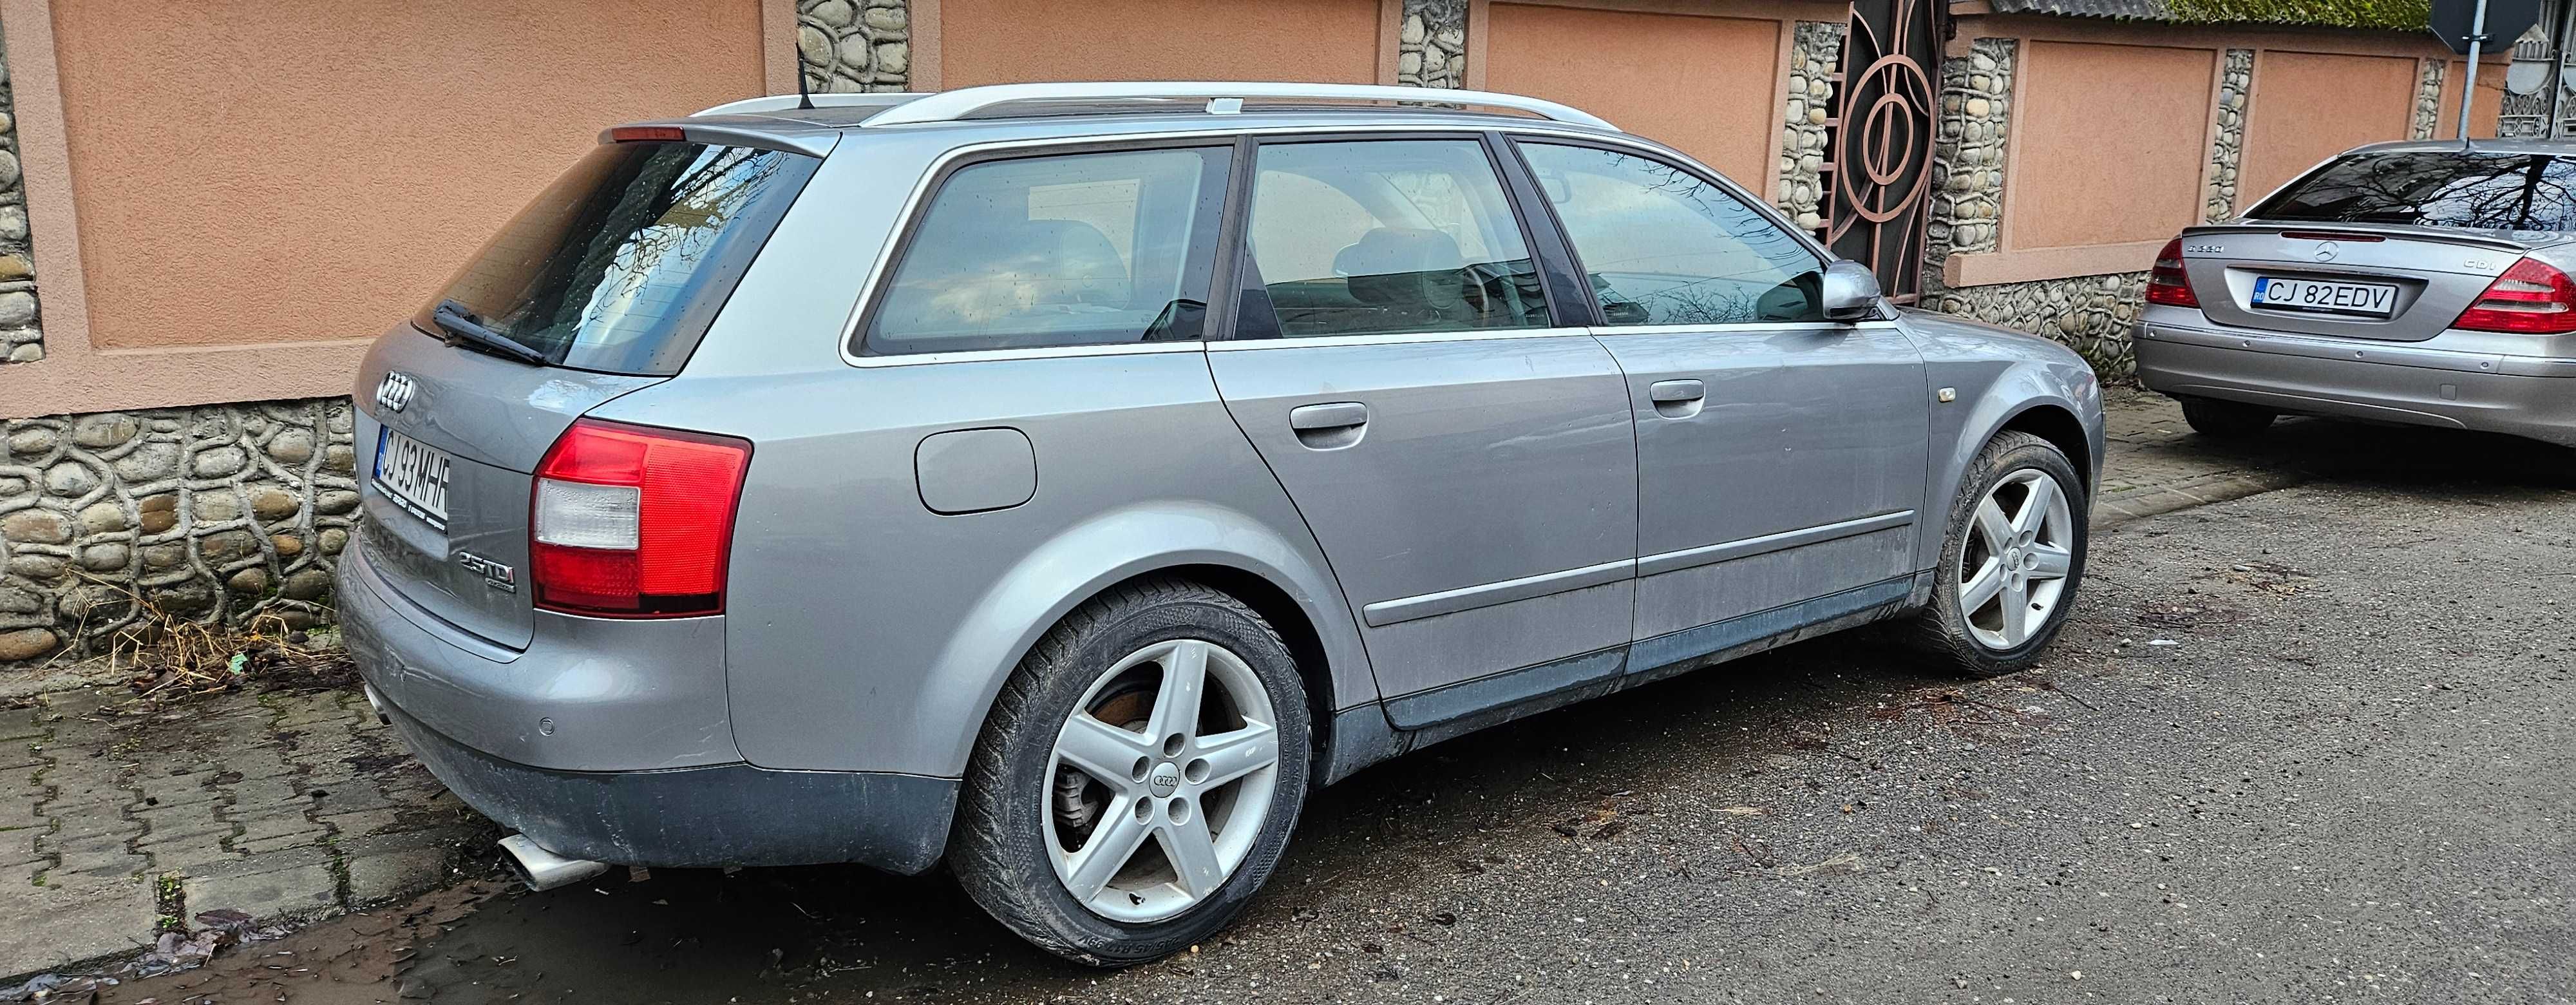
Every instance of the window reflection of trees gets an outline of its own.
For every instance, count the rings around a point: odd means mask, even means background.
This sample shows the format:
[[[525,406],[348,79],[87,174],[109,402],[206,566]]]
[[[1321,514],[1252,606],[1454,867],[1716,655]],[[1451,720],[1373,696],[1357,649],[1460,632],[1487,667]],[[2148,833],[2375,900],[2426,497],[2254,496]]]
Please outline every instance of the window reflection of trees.
[[[2416,224],[2498,230],[2561,230],[2567,227],[2572,203],[2576,203],[2576,167],[2547,155],[2450,153],[2355,154],[2328,166],[2255,212],[2258,218],[2305,221]]]
[[[559,296],[531,303],[526,318],[545,322],[529,336],[548,342],[569,340],[590,332],[601,343],[621,340],[615,329],[653,325],[675,304],[676,292],[717,243],[735,214],[757,201],[783,162],[779,154],[748,148],[669,145],[647,156],[632,181],[616,190],[616,199],[580,250],[563,284],[548,284]]]
[[[1587,162],[1573,169],[1665,198],[1706,221],[1752,260],[1738,267],[1678,282],[1652,291],[1623,291],[1600,273],[1660,260],[1680,259],[1692,266],[1710,268],[1714,261],[1739,257],[1728,248],[1678,249],[1651,255],[1585,263],[1595,274],[1595,287],[1615,323],[1680,324],[1723,324],[1782,319],[1780,307],[1791,306],[1785,313],[1799,316],[1813,301],[1814,256],[1801,244],[1727,192],[1676,166],[1610,151],[1585,148],[1559,148],[1582,155]],[[1792,294],[1800,295],[1797,304],[1786,304]],[[1686,274],[1664,273],[1681,279]]]

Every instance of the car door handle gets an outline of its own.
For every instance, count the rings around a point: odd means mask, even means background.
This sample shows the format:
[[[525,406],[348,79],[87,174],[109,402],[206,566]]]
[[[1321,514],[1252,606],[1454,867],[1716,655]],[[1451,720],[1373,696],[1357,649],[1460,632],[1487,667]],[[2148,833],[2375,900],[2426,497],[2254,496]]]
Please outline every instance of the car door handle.
[[[1369,417],[1367,406],[1359,402],[1334,402],[1299,406],[1289,412],[1289,424],[1300,442],[1310,448],[1322,450],[1340,449],[1356,444],[1364,433]]]
[[[1650,397],[1653,402],[1660,404],[1684,402],[1701,400],[1706,395],[1703,382],[1696,379],[1681,379],[1655,382],[1650,387]]]
[[[1317,431],[1339,429],[1366,424],[1368,420],[1368,410],[1362,402],[1338,402],[1299,406],[1289,413],[1291,428],[1300,431]]]
[[[1704,382],[1697,379],[1677,379],[1656,382],[1650,385],[1649,396],[1655,410],[1667,418],[1688,418],[1698,413],[1705,396]]]

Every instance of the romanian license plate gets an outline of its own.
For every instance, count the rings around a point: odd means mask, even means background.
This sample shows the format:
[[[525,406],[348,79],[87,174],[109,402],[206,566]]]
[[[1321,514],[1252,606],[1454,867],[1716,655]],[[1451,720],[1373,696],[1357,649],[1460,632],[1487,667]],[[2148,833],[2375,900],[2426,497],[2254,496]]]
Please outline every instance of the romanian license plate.
[[[423,444],[389,428],[382,428],[376,458],[373,480],[391,501],[443,530],[447,520],[447,492],[453,460],[449,454]]]
[[[2268,277],[2258,277],[2253,289],[2252,304],[2259,307],[2386,318],[2393,314],[2396,286],[2387,284],[2321,281]]]

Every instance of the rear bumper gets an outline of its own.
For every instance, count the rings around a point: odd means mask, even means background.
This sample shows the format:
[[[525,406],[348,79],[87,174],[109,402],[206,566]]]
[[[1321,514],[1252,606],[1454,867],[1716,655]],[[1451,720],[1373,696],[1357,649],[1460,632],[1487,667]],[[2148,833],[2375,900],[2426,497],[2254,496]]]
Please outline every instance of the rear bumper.
[[[906,875],[926,871],[942,854],[958,792],[958,780],[889,773],[776,771],[738,764],[656,771],[572,772],[535,768],[497,758],[450,739],[386,701],[382,709],[411,749],[444,784],[475,809],[561,856],[620,864],[674,867],[762,866],[857,862]]]
[[[2420,344],[2382,343],[2148,322],[2139,324],[2134,341],[2139,380],[2150,389],[2170,395],[2244,402],[2289,412],[2503,433],[2576,447],[2576,361],[2450,350]]]
[[[337,563],[337,598],[344,643],[384,712],[423,763],[467,804],[560,855],[621,864],[664,866],[784,865],[856,862],[907,874],[929,868],[943,849],[959,786],[958,780],[879,772],[769,770],[745,763],[732,744],[724,691],[720,618],[625,623],[561,617],[562,625],[541,624],[537,643],[524,652],[490,648],[398,596],[370,568],[361,536]]]

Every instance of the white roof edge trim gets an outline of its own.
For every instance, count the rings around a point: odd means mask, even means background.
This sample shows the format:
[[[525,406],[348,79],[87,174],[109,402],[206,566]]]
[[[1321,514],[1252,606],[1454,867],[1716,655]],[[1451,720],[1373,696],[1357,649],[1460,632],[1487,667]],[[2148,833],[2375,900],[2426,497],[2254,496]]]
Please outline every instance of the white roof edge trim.
[[[1312,99],[1470,105],[1522,111],[1551,121],[1614,130],[1618,127],[1597,116],[1563,104],[1525,96],[1491,92],[1388,85],[1354,85],[1270,82],[1118,82],[1114,83],[1036,83],[989,85],[932,93],[891,108],[866,120],[866,127],[953,122],[995,106],[1023,102],[1161,98],[1172,99]],[[779,100],[768,98],[722,105],[699,114],[754,110],[775,110],[779,106],[762,104],[758,109],[745,109],[740,106]],[[793,108],[797,97],[788,95],[783,106]],[[834,95],[838,97],[885,97],[881,95]],[[827,96],[815,95],[818,105]]]
[[[691,117],[739,114],[754,114],[798,110],[808,96],[815,108],[850,107],[871,107],[888,105],[891,99],[915,99],[925,96],[917,92],[871,92],[867,93],[825,93],[802,96],[796,94],[772,95],[743,99],[714,106],[692,113]]]

